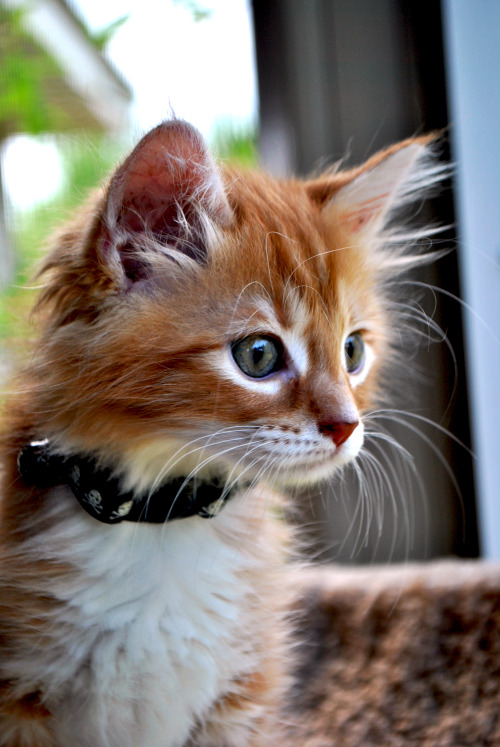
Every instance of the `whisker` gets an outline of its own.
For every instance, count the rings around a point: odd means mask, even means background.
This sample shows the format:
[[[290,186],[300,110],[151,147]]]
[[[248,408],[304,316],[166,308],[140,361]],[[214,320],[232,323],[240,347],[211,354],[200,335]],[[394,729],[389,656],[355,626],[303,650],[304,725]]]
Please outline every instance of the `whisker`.
[[[155,479],[151,492],[153,492],[168,472],[173,470],[178,463],[183,459],[197,452],[202,452],[210,446],[218,446],[222,444],[231,443],[237,440],[242,441],[246,440],[247,436],[243,435],[220,441],[214,442],[215,437],[222,435],[226,436],[232,432],[236,433],[246,428],[256,429],[260,426],[231,426],[219,430],[211,434],[203,435],[181,445],[163,466]],[[188,451],[184,451],[193,444],[201,441],[202,444]]]
[[[451,439],[465,450],[474,460],[476,457],[473,451],[456,436],[453,433],[434,421],[424,416],[412,412],[387,408],[389,409],[380,409],[372,411],[365,416],[365,420],[375,419],[377,417],[384,417],[390,420],[394,420],[399,423],[407,427],[411,427],[403,419],[399,420],[396,420],[391,416],[396,415],[402,418],[406,417],[416,419],[436,429],[444,435]],[[420,434],[419,430],[417,433]]]
[[[378,410],[369,414],[372,419],[381,418],[394,422],[404,427],[418,437],[434,454],[442,466],[454,488],[458,499],[461,513],[462,525],[465,526],[465,505],[462,492],[457,480],[450,466],[441,452],[428,436],[425,435],[417,426],[412,423],[406,422],[405,418],[413,418],[435,429],[452,440],[459,445],[474,459],[476,458],[472,450],[468,447],[452,433],[442,426],[426,417],[414,413],[396,410]]]
[[[459,297],[451,292],[443,288],[419,281],[413,280],[406,280],[401,283],[433,290],[434,292],[439,293],[448,297],[460,304],[465,309],[479,322],[488,333],[497,345],[500,343],[500,339],[486,322],[482,316],[469,304]]]
[[[178,498],[189,481],[195,477],[197,473],[211,462],[218,460],[223,456],[235,450],[240,448],[239,443],[237,446],[233,446],[223,450],[223,451],[209,456],[199,464],[195,466],[185,478],[172,502],[171,510],[172,510]],[[260,444],[253,446],[253,450],[260,448]],[[247,448],[243,458],[247,456],[249,452]],[[170,511],[166,518],[167,522],[170,515]]]

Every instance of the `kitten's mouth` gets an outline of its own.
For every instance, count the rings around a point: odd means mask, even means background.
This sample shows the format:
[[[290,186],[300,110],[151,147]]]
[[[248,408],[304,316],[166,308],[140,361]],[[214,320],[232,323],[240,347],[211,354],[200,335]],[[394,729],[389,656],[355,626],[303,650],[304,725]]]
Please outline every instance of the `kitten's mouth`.
[[[311,457],[298,461],[278,466],[263,476],[261,481],[268,484],[274,488],[285,490],[299,487],[312,486],[330,479],[355,458],[355,454],[341,453],[337,451],[333,454],[319,457]]]
[[[287,459],[275,466],[274,474],[269,475],[270,479],[264,481],[269,481],[275,486],[286,488],[310,485],[322,482],[330,478],[355,458],[359,453],[363,444],[364,436],[364,429],[361,422],[349,438],[338,447],[333,446],[327,450],[323,447],[298,456],[294,458]]]

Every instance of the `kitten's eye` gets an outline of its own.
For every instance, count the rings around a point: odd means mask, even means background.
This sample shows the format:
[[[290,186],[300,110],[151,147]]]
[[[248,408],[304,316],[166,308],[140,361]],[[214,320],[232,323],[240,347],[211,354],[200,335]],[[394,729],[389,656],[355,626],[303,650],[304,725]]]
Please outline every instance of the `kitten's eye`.
[[[363,367],[365,360],[365,344],[361,333],[356,332],[349,335],[345,340],[344,347],[347,372],[351,374],[359,373]]]
[[[277,339],[270,337],[258,335],[253,335],[235,342],[231,347],[232,354],[235,361],[239,368],[248,376],[254,378],[261,378],[267,376],[283,367],[283,348],[281,344]]]

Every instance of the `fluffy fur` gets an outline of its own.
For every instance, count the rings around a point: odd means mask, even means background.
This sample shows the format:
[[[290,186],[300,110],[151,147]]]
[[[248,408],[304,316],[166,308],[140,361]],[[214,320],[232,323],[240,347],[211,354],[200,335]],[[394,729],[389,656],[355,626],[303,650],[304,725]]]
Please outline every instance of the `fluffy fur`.
[[[383,365],[390,355],[392,327],[390,287],[398,273],[414,260],[405,250],[414,236],[394,229],[393,215],[441,177],[442,170],[429,160],[430,139],[409,140],[382,152],[357,169],[328,173],[312,181],[276,181],[262,174],[218,171],[197,132],[187,124],[172,120],[148,134],[102,189],[57,237],[43,268],[45,283],[38,305],[42,333],[5,418],[0,536],[0,744],[4,747],[181,747],[259,747],[283,742],[291,716],[282,710],[293,667],[290,614],[298,577],[289,558],[294,537],[280,516],[290,503],[281,496],[304,484],[322,482],[358,454],[363,442],[363,416],[377,400]],[[126,523],[106,527],[84,513],[65,484],[48,490],[28,487],[19,476],[15,457],[28,441],[47,437],[58,454],[90,455],[118,475],[124,488],[143,496],[173,475],[217,477],[242,488],[215,519],[192,517],[160,526]],[[278,367],[262,378],[244,373],[234,356],[233,344],[256,336],[275,342],[282,354]],[[357,370],[346,356],[353,333],[364,342],[364,356]]]

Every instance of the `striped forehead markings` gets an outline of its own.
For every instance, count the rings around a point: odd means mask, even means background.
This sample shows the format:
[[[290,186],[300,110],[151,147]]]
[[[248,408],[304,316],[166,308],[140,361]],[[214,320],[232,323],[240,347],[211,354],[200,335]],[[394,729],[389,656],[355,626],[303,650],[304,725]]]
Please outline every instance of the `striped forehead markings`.
[[[284,345],[297,372],[301,376],[305,375],[309,366],[309,358],[305,341],[293,331],[283,330],[281,335]]]
[[[287,309],[291,322],[290,329],[282,330],[283,341],[298,372],[301,376],[305,375],[309,366],[308,345],[308,324],[310,321],[310,313],[304,301],[299,297],[298,293],[288,293],[286,300]]]

